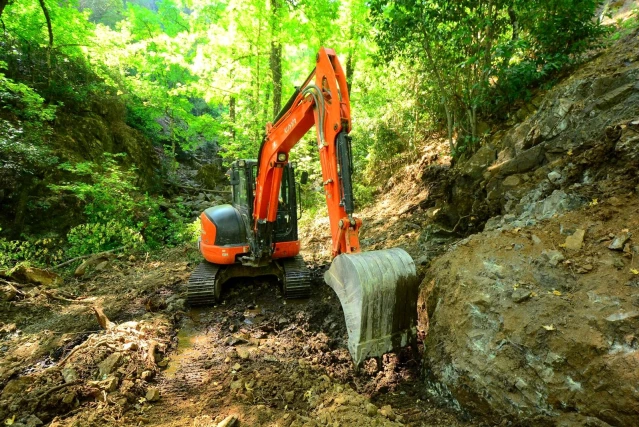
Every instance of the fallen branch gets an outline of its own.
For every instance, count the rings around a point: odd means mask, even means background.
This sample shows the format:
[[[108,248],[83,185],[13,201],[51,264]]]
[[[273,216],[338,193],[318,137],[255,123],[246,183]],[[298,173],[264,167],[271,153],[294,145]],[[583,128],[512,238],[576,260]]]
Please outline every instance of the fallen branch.
[[[155,351],[158,346],[158,344],[155,340],[151,340],[149,344],[148,352],[147,356],[147,360],[146,360],[148,369],[149,368],[153,368],[156,366],[155,357]]]
[[[46,396],[52,393],[60,390],[67,387],[79,384],[83,381],[79,379],[73,381],[56,386],[52,387],[33,397],[26,399],[27,402],[39,401]]]
[[[103,329],[109,330],[116,326],[115,323],[111,322],[100,307],[94,306],[92,308],[96,317],[98,322]]]
[[[80,350],[89,347],[94,348],[98,347],[102,345],[108,344],[106,339],[99,341],[94,344],[89,345],[91,342],[91,338],[83,343],[77,346],[66,356],[59,362],[50,368],[59,368],[63,367],[66,362],[76,353]]]
[[[95,256],[105,255],[125,248],[123,245],[122,247],[120,247],[109,250],[94,254],[85,255],[73,258],[69,260],[55,266],[52,268],[59,268],[67,265],[79,260]]]
[[[43,290],[43,294],[49,298],[52,299],[60,301],[75,303],[89,303],[92,301],[87,301],[72,299],[66,298],[63,296],[58,295],[53,291]]]
[[[39,400],[40,400],[47,395],[60,390],[66,387],[75,385],[80,383],[82,380],[78,379],[67,383],[65,383],[48,389],[41,393],[34,399]]]

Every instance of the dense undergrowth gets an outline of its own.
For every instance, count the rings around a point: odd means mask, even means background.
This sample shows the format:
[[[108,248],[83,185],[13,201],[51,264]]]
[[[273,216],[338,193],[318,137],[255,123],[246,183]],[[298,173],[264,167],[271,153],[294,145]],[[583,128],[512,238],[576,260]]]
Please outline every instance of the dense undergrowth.
[[[195,240],[199,228],[198,224],[188,220],[189,212],[186,206],[180,203],[168,204],[162,196],[155,196],[143,193],[135,185],[135,168],[121,168],[115,160],[125,154],[111,155],[107,153],[99,165],[93,162],[63,163],[57,167],[67,172],[69,181],[50,185],[51,191],[72,195],[83,214],[81,223],[71,228],[64,238],[56,237],[45,237],[10,240],[0,237],[0,267],[11,267],[26,261],[36,265],[48,265],[60,263],[66,259],[112,250],[135,251],[145,251],[174,246]]]

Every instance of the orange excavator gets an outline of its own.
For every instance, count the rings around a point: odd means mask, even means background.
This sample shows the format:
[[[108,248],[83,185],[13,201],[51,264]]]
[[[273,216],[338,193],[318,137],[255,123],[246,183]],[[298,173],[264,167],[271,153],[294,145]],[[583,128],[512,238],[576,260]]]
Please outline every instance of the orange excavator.
[[[272,123],[268,124],[257,160],[237,160],[232,163],[230,174],[233,198],[232,203],[208,208],[201,215],[201,232],[199,248],[205,260],[194,271],[188,284],[188,300],[191,305],[212,304],[219,299],[222,286],[229,278],[273,275],[280,279],[286,298],[307,298],[310,294],[311,276],[300,254],[297,223],[301,209],[294,167],[289,161],[289,152],[314,125],[331,230],[333,263],[324,276],[326,283],[335,291],[343,307],[349,339],[348,348],[357,367],[368,357],[380,358],[383,354],[410,344],[415,350],[416,336],[416,306],[418,282],[414,260],[401,248],[361,252],[359,234],[362,221],[354,216],[353,173],[350,132],[351,128],[350,104],[345,75],[334,50],[322,47],[316,57],[316,68],[296,91]],[[301,181],[305,182],[309,176],[302,172]]]

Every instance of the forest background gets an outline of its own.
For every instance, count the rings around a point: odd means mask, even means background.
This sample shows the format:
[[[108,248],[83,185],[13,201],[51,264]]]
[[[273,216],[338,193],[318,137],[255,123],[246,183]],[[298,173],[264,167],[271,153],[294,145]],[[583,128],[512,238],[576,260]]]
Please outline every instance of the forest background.
[[[453,163],[468,157],[502,124],[515,120],[514,113],[540,91],[548,88],[594,49],[612,37],[600,23],[611,3],[592,0],[477,1],[403,0],[237,0],[215,1],[185,0],[0,0],[0,201],[1,205],[0,266],[11,267],[19,263],[56,264],[68,258],[116,248],[149,250],[190,240],[198,228],[181,203],[167,204],[167,185],[178,180],[179,161],[195,150],[206,148],[226,166],[231,159],[256,157],[265,128],[312,69],[319,46],[334,48],[346,70],[352,103],[356,197],[361,205],[373,200],[378,185],[390,176],[392,169],[419,158],[419,149],[434,136],[446,137]],[[79,153],[63,137],[79,131],[63,117],[74,117],[99,108],[108,121],[111,113],[120,111],[125,125],[136,132],[138,157],[117,150]],[[321,180],[312,133],[294,149],[298,168],[311,173],[311,188]],[[308,188],[305,204],[312,210],[323,203],[322,193]],[[66,220],[50,221],[63,207],[67,211]]]

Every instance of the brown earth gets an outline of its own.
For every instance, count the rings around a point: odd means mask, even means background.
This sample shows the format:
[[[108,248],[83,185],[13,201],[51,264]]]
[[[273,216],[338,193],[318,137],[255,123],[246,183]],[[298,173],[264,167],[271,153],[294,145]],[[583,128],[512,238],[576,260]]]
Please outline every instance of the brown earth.
[[[441,426],[469,425],[432,402],[420,378],[420,364],[409,352],[386,356],[380,371],[372,360],[356,375],[346,348],[347,336],[341,308],[332,290],[317,280],[310,300],[285,301],[276,282],[265,280],[237,281],[224,288],[222,303],[214,307],[184,311],[184,284],[195,264],[183,260],[199,258],[196,250],[172,249],[148,259],[117,258],[81,279],[67,279],[61,284],[39,285],[9,281],[20,293],[4,303],[0,339],[0,419],[16,426],[47,424],[58,426],[112,425],[213,426],[234,414],[241,425],[418,425]],[[101,329],[91,308],[101,306],[112,325]]]

